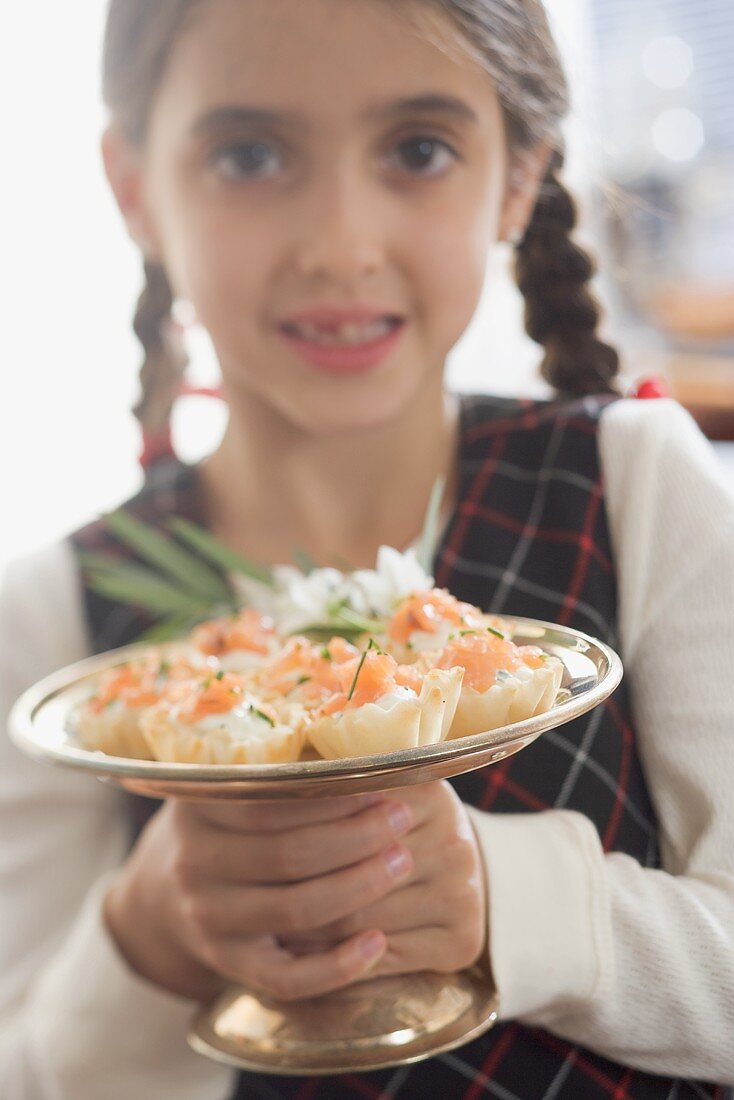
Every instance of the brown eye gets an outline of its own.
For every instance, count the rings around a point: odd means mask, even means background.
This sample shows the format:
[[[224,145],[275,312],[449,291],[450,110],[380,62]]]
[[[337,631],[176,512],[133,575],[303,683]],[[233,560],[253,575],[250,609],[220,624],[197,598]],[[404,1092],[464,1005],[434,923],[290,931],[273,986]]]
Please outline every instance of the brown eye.
[[[441,139],[426,135],[421,135],[401,141],[396,148],[400,151],[400,157],[411,173],[421,176],[426,175],[430,176],[440,174],[456,159],[457,155],[451,146]],[[436,150],[442,150],[443,156],[436,157]],[[430,172],[432,166],[434,170]]]
[[[226,178],[234,181],[246,179],[259,179],[269,174],[267,168],[272,152],[269,146],[261,141],[232,143],[217,150],[211,159],[214,167],[217,172]]]

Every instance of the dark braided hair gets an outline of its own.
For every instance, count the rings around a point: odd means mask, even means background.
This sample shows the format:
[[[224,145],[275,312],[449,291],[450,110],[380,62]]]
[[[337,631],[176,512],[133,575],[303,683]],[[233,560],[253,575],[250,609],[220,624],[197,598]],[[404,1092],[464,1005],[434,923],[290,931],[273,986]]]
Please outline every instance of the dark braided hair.
[[[613,381],[619,369],[619,356],[615,349],[596,338],[601,309],[589,286],[596,269],[590,255],[570,238],[577,222],[577,209],[573,198],[559,178],[564,159],[562,151],[557,151],[552,156],[533,215],[523,238],[515,249],[515,278],[525,299],[525,323],[528,334],[546,350],[541,369],[543,377],[560,393],[574,395],[615,392]]]
[[[169,427],[173,405],[179,393],[188,358],[171,318],[173,299],[171,288],[164,267],[147,261],[144,266],[145,285],[137,304],[133,326],[144,352],[144,360],[140,370],[141,396],[133,411],[141,426],[145,443],[142,461],[144,466],[165,454],[172,452]]]
[[[528,334],[544,348],[542,375],[560,393],[571,395],[612,392],[619,363],[617,352],[597,338],[601,310],[589,287],[596,270],[590,256],[571,238],[577,222],[576,204],[559,177],[565,160],[561,124],[569,109],[569,88],[541,0],[401,0],[388,2],[427,33],[428,15],[442,11],[457,29],[452,44],[483,65],[493,81],[505,118],[511,165],[522,164],[523,155],[547,142],[554,150],[533,214],[515,254],[515,276],[526,303],[525,321]],[[144,144],[152,102],[175,40],[202,0],[110,0],[104,46],[103,92],[114,121],[134,144]],[[146,263],[146,285],[138,305],[135,328],[146,354],[141,373],[142,395],[134,411],[147,433],[164,433],[186,364],[181,344],[175,340],[170,326],[171,292],[164,268]]]

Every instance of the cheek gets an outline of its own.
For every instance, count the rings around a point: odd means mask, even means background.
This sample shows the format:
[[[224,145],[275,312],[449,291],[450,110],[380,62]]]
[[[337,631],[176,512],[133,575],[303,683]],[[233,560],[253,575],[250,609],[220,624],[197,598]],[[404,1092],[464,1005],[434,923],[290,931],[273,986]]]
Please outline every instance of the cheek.
[[[479,303],[485,278],[489,252],[497,237],[499,218],[499,204],[467,199],[465,203],[455,204],[451,215],[435,220],[430,232],[418,236],[413,247],[415,270],[421,272],[421,298],[426,304],[428,315],[423,320],[435,341],[448,350],[456,343],[472,319]]]
[[[176,229],[168,233],[165,247],[166,261],[176,291],[192,303],[200,322],[217,342],[229,343],[246,329],[262,322],[267,303],[266,289],[275,258],[277,246],[271,225],[267,220],[243,216],[242,211],[226,203],[191,203],[182,199],[178,212],[173,203],[169,208],[169,224]]]

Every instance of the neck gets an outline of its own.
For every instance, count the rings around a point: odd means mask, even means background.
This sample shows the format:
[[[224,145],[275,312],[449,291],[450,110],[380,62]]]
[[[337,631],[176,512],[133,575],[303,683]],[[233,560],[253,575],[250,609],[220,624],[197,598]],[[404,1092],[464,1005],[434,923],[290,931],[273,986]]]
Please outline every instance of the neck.
[[[230,421],[221,445],[200,467],[210,530],[229,545],[259,561],[272,563],[290,561],[294,547],[304,550],[320,565],[345,560],[355,567],[373,567],[379,544],[387,543],[403,550],[419,535],[434,480],[441,474],[447,478],[446,502],[453,498],[459,426],[459,400],[438,386],[425,390],[393,421],[363,430],[329,434],[310,434],[294,427],[269,405],[248,394],[230,402]]]

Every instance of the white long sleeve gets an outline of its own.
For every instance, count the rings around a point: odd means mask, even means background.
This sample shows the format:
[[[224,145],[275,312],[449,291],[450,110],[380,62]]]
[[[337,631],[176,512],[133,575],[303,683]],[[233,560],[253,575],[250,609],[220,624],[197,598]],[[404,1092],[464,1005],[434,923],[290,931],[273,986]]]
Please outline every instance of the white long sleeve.
[[[618,569],[621,645],[643,767],[659,821],[663,869],[646,869],[623,853],[604,854],[592,822],[576,812],[553,810],[540,814],[496,815],[470,810],[485,855],[490,895],[491,956],[503,1015],[541,1026],[624,1064],[665,1075],[734,1083],[734,502],[710,447],[686,412],[670,400],[617,402],[602,414],[600,446],[611,534]]]
[[[121,959],[101,919],[101,901],[106,888],[126,854],[128,826],[119,791],[89,777],[35,762],[16,750],[5,733],[7,712],[17,696],[39,678],[88,654],[75,566],[68,544],[55,544],[8,566],[0,600],[0,837],[0,1096],[5,1100],[128,1100],[135,1095],[160,1100],[222,1100],[231,1093],[232,1072],[190,1051],[184,1036],[196,1005],[163,992],[136,976]]]

